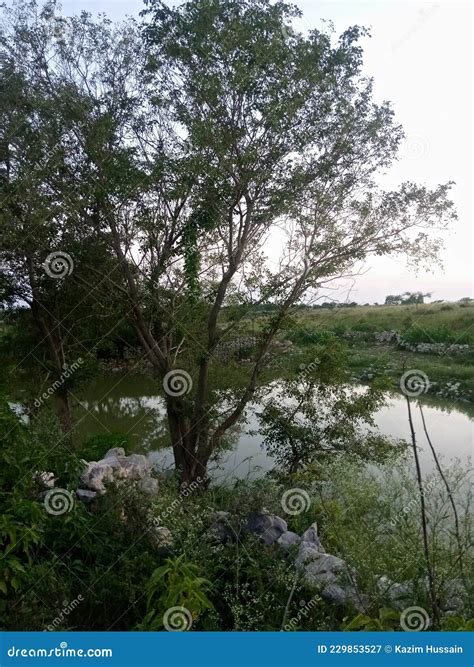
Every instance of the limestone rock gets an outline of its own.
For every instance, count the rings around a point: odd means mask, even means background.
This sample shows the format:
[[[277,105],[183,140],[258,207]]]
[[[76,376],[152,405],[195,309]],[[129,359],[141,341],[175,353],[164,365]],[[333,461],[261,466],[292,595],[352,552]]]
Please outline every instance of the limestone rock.
[[[319,538],[318,533],[317,523],[315,522],[302,534],[302,542],[306,542],[315,545],[320,552],[324,553],[324,549]]]
[[[114,475],[114,471],[112,466],[102,461],[99,462],[92,462],[88,463],[86,468],[81,475],[80,480],[81,484],[87,488],[96,492],[102,495],[106,492],[105,483],[108,482],[112,482]]]
[[[148,534],[154,548],[160,555],[168,555],[172,550],[174,543],[173,537],[171,532],[166,526],[156,526],[152,525]]]
[[[133,454],[121,460],[121,467],[126,472],[125,476],[135,480],[142,479],[148,475],[151,471],[151,462],[143,455],[137,454]]]
[[[280,536],[277,540],[278,545],[287,550],[296,545],[299,545],[301,541],[301,537],[295,533],[290,531],[286,531],[280,535]]]
[[[151,495],[158,493],[159,488],[159,484],[157,479],[153,477],[146,477],[138,481],[138,488],[142,491]]]
[[[124,448],[120,447],[115,447],[107,451],[103,458],[104,459],[115,457],[117,458],[120,457],[125,457],[125,452]]]
[[[246,526],[249,532],[259,535],[265,543],[265,544],[270,545],[275,543],[283,533],[287,532],[288,529],[286,521],[275,515],[264,513],[252,513],[248,518]]]
[[[35,480],[42,489],[50,489],[54,488],[55,482],[55,476],[53,472],[43,471],[36,471],[33,475]]]
[[[91,502],[97,495],[97,492],[85,489],[77,489],[76,493],[77,499],[87,504]]]

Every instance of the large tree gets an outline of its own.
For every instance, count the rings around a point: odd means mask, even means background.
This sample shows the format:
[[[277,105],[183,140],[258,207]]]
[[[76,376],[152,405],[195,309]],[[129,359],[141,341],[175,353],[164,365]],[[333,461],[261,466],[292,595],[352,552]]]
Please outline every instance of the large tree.
[[[75,158],[75,138],[74,129],[57,100],[35,75],[56,29],[49,19],[48,9],[42,17],[32,17],[31,10],[35,6],[30,3],[14,15],[13,31],[2,34],[0,42],[1,101],[0,106],[1,132],[0,154],[1,240],[0,304],[12,311],[20,334],[14,342],[19,363],[35,376],[36,399],[51,386],[54,390],[52,398],[67,442],[71,443],[72,424],[69,368],[81,358],[78,369],[104,334],[112,329],[119,315],[112,309],[113,297],[97,281],[89,269],[91,265],[107,266],[107,246],[99,243],[90,225],[82,224],[88,216],[88,200],[81,191],[79,166]],[[38,384],[38,369],[45,383]],[[22,18],[36,21],[23,23]],[[20,345],[22,337],[27,345]]]
[[[305,36],[291,30],[291,21],[300,13],[292,5],[266,0],[197,0],[174,7],[150,0],[141,30],[132,22],[116,27],[103,20],[96,22],[86,15],[60,21],[60,29],[41,30],[41,48],[23,24],[20,36],[33,54],[27,70],[70,127],[71,159],[80,175],[81,196],[63,203],[72,210],[88,201],[80,222],[108,247],[115,268],[101,273],[113,283],[127,317],[165,390],[170,439],[183,484],[206,475],[208,460],[231,428],[238,424],[260,386],[271,348],[295,305],[313,298],[324,284],[349,274],[370,255],[403,254],[417,261],[433,261],[440,246],[431,231],[455,218],[447,184],[432,189],[406,182],[388,193],[377,187],[377,175],[394,161],[403,133],[388,102],[374,102],[371,80],[362,74],[361,27],[351,27],[340,36],[315,29]],[[249,363],[239,369],[237,381],[230,362],[223,378],[221,350],[241,329],[243,318],[265,302],[273,307],[260,332]],[[53,6],[43,22],[57,27]]]

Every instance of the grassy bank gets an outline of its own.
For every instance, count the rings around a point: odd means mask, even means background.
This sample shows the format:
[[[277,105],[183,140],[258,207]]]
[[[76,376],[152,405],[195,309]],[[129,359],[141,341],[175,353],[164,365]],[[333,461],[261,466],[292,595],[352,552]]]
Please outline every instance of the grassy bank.
[[[305,326],[310,329],[327,330],[339,333],[347,331],[366,331],[371,332],[389,330],[396,330],[406,338],[418,334],[420,342],[437,342],[474,344],[474,301],[434,304],[375,306],[365,306],[306,309],[298,312],[297,319],[300,326]]]
[[[474,302],[447,304],[427,304],[404,306],[367,306],[309,309],[299,310],[286,334],[294,343],[297,350],[305,349],[307,354],[320,343],[332,339],[344,341],[348,348],[347,364],[352,381],[366,381],[382,375],[387,376],[396,388],[405,370],[417,369],[427,376],[430,384],[428,393],[453,400],[474,400]],[[397,331],[404,340],[412,344],[425,343],[440,343],[446,345],[469,345],[468,349],[455,354],[448,351],[441,354],[417,353],[403,348],[395,343],[377,343],[372,334],[383,331]]]

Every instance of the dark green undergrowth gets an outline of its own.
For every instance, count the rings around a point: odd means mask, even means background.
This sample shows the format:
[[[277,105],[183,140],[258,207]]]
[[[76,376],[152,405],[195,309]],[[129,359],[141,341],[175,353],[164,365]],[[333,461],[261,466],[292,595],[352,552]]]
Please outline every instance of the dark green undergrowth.
[[[87,506],[75,500],[67,512],[55,516],[46,512],[33,472],[37,470],[54,470],[58,486],[71,493],[76,488],[81,461],[64,449],[50,450],[54,423],[25,426],[4,403],[0,415],[3,437],[0,450],[1,514],[0,627],[13,630],[164,630],[163,617],[170,606],[185,606],[192,615],[192,630],[339,630],[352,625],[381,629],[385,623],[398,630],[399,615],[376,585],[381,574],[396,582],[412,582],[413,593],[406,603],[430,608],[423,583],[426,573],[423,559],[416,486],[409,458],[373,469],[340,460],[312,466],[290,477],[280,471],[257,481],[238,481],[231,485],[198,489],[184,498],[174,477],[159,477],[159,492],[153,499],[130,485],[109,488],[108,493]],[[296,576],[293,555],[263,544],[257,536],[246,533],[244,526],[250,512],[272,512],[286,519],[289,529],[300,534],[316,521],[325,550],[343,558],[358,571],[357,584],[372,600],[362,621],[355,609],[341,608],[328,603]],[[428,498],[431,541],[438,584],[459,578],[447,498],[439,479],[430,485]],[[445,472],[459,501],[463,547],[469,542],[470,489],[466,488],[467,471],[455,466]],[[282,506],[282,494],[293,487],[307,491],[311,503],[298,515],[287,516]],[[214,541],[208,531],[215,520],[215,511],[227,511],[232,538],[224,544]],[[464,628],[473,614],[469,604],[471,590],[465,590],[463,614],[442,621],[453,629]],[[173,544],[167,548],[157,548],[152,532],[157,523],[172,532]],[[472,569],[465,550],[465,572],[472,581]],[[117,444],[112,438],[105,445]]]

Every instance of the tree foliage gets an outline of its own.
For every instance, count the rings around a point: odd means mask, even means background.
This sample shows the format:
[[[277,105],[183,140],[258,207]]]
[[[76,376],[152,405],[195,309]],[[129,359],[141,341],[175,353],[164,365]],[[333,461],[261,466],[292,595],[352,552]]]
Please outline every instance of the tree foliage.
[[[74,290],[87,305],[113,302],[112,314],[127,319],[160,382],[178,369],[188,372],[193,384],[185,395],[166,393],[167,416],[176,465],[185,483],[205,473],[208,460],[227,432],[243,418],[246,407],[261,384],[271,348],[292,309],[304,300],[309,303],[326,283],[351,274],[370,255],[402,254],[419,263],[434,261],[440,246],[432,230],[444,226],[456,216],[449,196],[450,182],[431,189],[408,181],[392,192],[377,187],[377,176],[394,162],[403,133],[388,102],[374,101],[372,80],[362,74],[363,54],[359,42],[366,30],[354,25],[337,37],[332,30],[312,30],[302,35],[289,29],[299,11],[290,4],[265,0],[199,0],[174,7],[152,0],[148,1],[142,26],[131,20],[114,26],[106,17],[60,17],[55,3],[22,2],[7,13],[9,24],[2,36],[2,57],[7,93],[1,110],[8,124],[2,142],[2,194],[8,201],[1,222],[7,234],[3,280],[10,303],[24,299],[47,326],[42,337],[49,341],[57,372],[65,364],[64,341],[55,337],[66,317],[69,331],[79,336],[81,327],[70,316],[68,291]],[[273,308],[245,371],[245,382],[227,389],[225,406],[213,380],[221,346],[237,334],[240,319],[224,323],[223,311],[229,304],[247,313],[266,303]],[[39,270],[48,252],[58,249],[74,257],[74,273],[53,284]],[[60,310],[50,307],[51,298]]]

